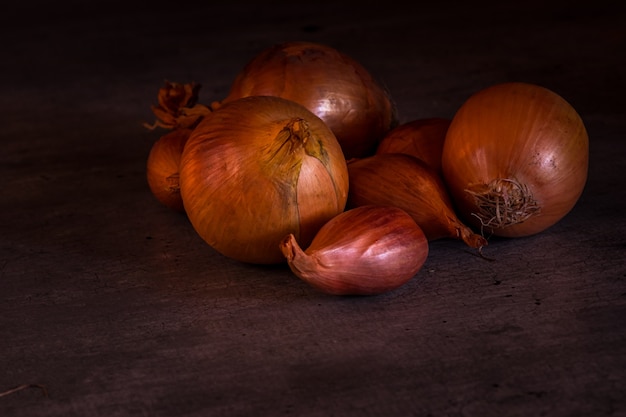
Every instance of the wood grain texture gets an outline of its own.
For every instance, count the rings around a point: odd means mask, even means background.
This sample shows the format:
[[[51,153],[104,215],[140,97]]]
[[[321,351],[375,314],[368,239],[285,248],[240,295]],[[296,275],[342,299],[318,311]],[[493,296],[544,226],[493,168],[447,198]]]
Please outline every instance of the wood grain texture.
[[[0,111],[2,115],[0,165],[0,392],[29,383],[47,387],[47,398],[36,386],[0,397],[0,416],[438,416],[594,416],[626,416],[626,184],[624,78],[626,35],[624,6],[599,2],[579,8],[559,2],[492,5],[484,8],[447,2],[404,8],[394,4],[356,7],[347,2],[268,6],[235,2],[180,9],[145,8],[122,2],[69,3],[78,19],[48,4],[32,10],[27,4],[14,4],[1,16],[4,56],[0,68]],[[561,94],[580,112],[591,138],[589,180],[579,204],[560,222],[540,235],[519,239],[491,239],[484,253],[495,261],[485,261],[457,241],[433,241],[425,266],[410,282],[395,291],[375,297],[340,297],[323,295],[295,278],[286,267],[245,265],[219,256],[198,237],[185,217],[163,207],[150,195],[145,176],[145,160],[160,131],[147,131],[141,124],[154,120],[150,108],[163,81],[201,82],[200,99],[207,102],[224,97],[235,74],[254,54],[270,44],[295,38],[328,43],[355,57],[383,81],[395,99],[402,122],[423,117],[450,117],[468,95],[495,82],[515,80],[539,83]]]

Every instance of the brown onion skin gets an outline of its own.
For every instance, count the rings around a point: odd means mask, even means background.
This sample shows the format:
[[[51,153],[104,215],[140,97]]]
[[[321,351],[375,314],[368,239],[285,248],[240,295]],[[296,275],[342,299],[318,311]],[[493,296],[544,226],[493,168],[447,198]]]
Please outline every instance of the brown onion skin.
[[[453,118],[446,137],[442,158],[443,173],[459,215],[469,223],[493,235],[507,237],[529,236],[543,231],[563,218],[575,205],[582,193],[587,179],[589,139],[583,121],[573,107],[559,95],[544,87],[528,83],[508,82],[487,87],[471,96],[459,109]],[[496,194],[488,184],[496,184],[507,193],[507,201],[527,201],[524,208],[517,207],[512,212],[495,215],[482,213],[475,194],[485,192],[488,200],[494,201]],[[521,213],[527,213],[529,217],[521,222],[510,224],[493,221],[518,216],[522,219]],[[525,198],[514,199],[510,196],[520,194]],[[505,207],[503,196],[498,207]]]
[[[284,236],[291,232],[307,245],[323,224],[345,209],[348,187],[347,166],[340,146],[332,132],[319,118],[297,103],[277,97],[263,96],[252,96],[225,104],[217,109],[194,129],[185,147],[180,166],[181,194],[186,212],[194,228],[207,243],[223,255],[242,262],[261,264],[285,263],[284,258],[278,246]]]
[[[425,162],[441,175],[441,161],[444,142],[448,128],[451,122],[448,118],[434,117],[432,118],[416,119],[399,125],[388,132],[377,147],[376,153],[403,153],[414,156]]]
[[[488,245],[486,239],[475,233],[457,217],[450,198],[442,179],[435,171],[424,162],[414,156],[400,153],[383,153],[360,159],[348,160],[349,186],[347,208],[353,208],[365,205],[391,205],[405,210],[422,229],[429,241],[445,238],[459,239],[475,249]]]
[[[323,120],[332,130],[340,144],[347,159],[373,154],[379,142],[388,130],[397,123],[395,106],[388,93],[358,61],[329,46],[312,42],[293,41],[274,45],[263,50],[250,60],[236,77],[227,96],[221,103],[226,103],[239,98],[256,95],[265,95],[278,96],[300,103]]]
[[[428,242],[422,230],[406,212],[396,207],[388,206],[363,206],[343,212],[332,219],[321,228],[307,249],[303,251],[293,235],[288,235],[281,243],[281,249],[291,269],[299,278],[325,293],[336,295],[376,295],[398,288],[414,277],[424,264],[429,252]]]
[[[185,128],[178,128],[161,136],[152,146],[147,159],[146,170],[147,182],[152,193],[157,199],[161,203],[173,210],[183,212],[184,207],[180,193],[179,174],[179,168],[182,152],[192,130]]]

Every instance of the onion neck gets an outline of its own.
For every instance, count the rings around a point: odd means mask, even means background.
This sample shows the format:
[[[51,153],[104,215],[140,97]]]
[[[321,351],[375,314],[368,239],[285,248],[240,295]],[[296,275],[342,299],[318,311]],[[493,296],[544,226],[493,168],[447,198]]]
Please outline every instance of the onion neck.
[[[311,257],[302,250],[293,234],[289,234],[280,242],[280,249],[288,263],[289,266],[296,275],[309,283],[309,275],[317,270],[318,265],[314,258]]]
[[[329,164],[329,156],[324,146],[323,142],[316,138],[315,132],[312,130],[307,121],[301,118],[294,118],[286,124],[283,130],[287,133],[292,144],[301,146],[306,154],[321,161],[325,166]]]
[[[213,112],[214,109],[198,103],[199,92],[201,85],[193,82],[185,84],[173,82],[166,82],[164,86],[159,89],[158,96],[158,105],[152,106],[152,110],[156,118],[155,122],[151,124],[145,122],[143,126],[150,130],[160,127],[167,129],[193,129],[201,122],[204,117]]]
[[[289,120],[279,122],[283,127],[279,130],[273,143],[276,147],[270,154],[271,165],[283,166],[290,169],[300,165],[304,156],[311,156],[321,161],[324,166],[328,166],[330,158],[324,146],[323,142],[317,139],[311,129],[308,122],[304,119],[296,117]],[[291,163],[286,163],[287,160],[292,160]]]
[[[461,239],[469,246],[473,248],[480,249],[488,244],[487,240],[482,236],[473,232],[469,227],[463,226],[457,229],[458,234],[460,239]]]
[[[276,150],[272,154],[271,159],[280,158],[291,158],[295,154],[299,154],[299,150],[304,148],[309,139],[310,134],[308,124],[304,119],[298,118],[294,118],[287,121],[280,122],[280,124],[284,126],[278,132],[274,142],[277,146]]]

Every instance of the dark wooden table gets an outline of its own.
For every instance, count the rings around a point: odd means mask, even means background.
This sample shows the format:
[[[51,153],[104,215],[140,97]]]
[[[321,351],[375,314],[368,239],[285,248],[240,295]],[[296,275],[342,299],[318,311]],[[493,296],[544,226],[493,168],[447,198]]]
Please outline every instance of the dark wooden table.
[[[426,5],[327,3],[256,3],[136,5],[127,1],[35,4],[29,2],[4,5],[0,20],[3,48],[0,66],[0,182],[0,416],[453,416],[626,416],[626,148],[624,137],[626,130],[626,10],[618,3],[592,2],[584,6],[534,1],[478,7],[467,2],[436,2]],[[221,257],[201,240],[184,217],[160,205],[149,192],[144,174],[147,155],[159,132],[146,130],[141,123],[154,120],[150,109],[164,80],[202,83],[201,99],[208,102],[224,97],[235,74],[258,51],[277,42],[300,39],[327,43],[354,57],[386,84],[397,104],[401,121],[430,117],[451,117],[467,96],[501,80],[534,82],[558,92],[581,113],[591,141],[589,180],[579,203],[561,222],[535,237],[491,240],[486,252],[495,263],[473,256],[459,241],[432,241],[426,264],[410,282],[395,291],[372,297],[339,297],[322,294],[297,279],[285,266],[251,266]]]

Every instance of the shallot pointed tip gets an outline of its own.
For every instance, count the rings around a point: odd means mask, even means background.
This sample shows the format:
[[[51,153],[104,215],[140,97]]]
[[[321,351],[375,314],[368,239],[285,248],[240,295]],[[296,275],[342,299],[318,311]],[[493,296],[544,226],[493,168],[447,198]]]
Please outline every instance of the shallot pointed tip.
[[[299,250],[299,246],[293,234],[289,234],[281,241],[279,246],[282,253],[285,257],[288,262],[291,262],[296,257],[297,247]]]
[[[474,233],[469,233],[469,234],[462,237],[463,241],[469,246],[473,248],[479,249],[479,250],[488,245],[488,241],[482,236],[478,234]]]

